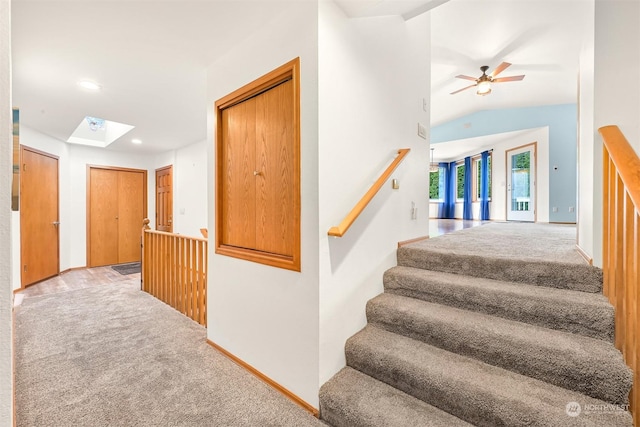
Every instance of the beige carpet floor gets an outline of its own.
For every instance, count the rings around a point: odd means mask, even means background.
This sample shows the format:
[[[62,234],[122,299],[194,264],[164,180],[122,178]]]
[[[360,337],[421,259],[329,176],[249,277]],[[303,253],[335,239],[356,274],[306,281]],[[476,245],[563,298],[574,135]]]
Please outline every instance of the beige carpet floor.
[[[16,310],[16,402],[18,427],[139,426],[316,426],[324,424],[301,408],[217,352],[206,343],[206,330],[154,298],[130,285],[110,284],[66,292],[27,298]]]

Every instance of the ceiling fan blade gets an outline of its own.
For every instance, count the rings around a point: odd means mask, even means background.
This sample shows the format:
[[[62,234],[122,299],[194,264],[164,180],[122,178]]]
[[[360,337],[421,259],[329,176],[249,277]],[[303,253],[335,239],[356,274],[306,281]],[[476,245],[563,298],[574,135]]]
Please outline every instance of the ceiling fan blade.
[[[494,78],[503,71],[511,65],[511,63],[506,62],[502,62],[497,68],[493,70],[491,74],[489,76],[492,78]]]
[[[506,82],[515,81],[519,81],[524,79],[525,75],[520,75],[516,76],[512,76],[494,79],[492,81],[493,83]]]
[[[458,90],[451,93],[450,93],[451,95],[456,94],[463,91],[476,86],[475,84],[473,85],[471,85]]]
[[[454,76],[457,78],[469,80],[473,81],[477,81],[477,78],[469,76],[463,75],[457,75],[459,76]]]

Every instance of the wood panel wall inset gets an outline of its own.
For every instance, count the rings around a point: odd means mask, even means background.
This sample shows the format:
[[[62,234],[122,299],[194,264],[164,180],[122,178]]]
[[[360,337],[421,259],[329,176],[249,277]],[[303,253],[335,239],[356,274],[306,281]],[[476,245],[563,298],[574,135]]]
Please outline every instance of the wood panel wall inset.
[[[295,59],[279,68],[216,102],[217,121],[216,144],[216,253],[235,257],[300,272],[300,162],[299,59]]]

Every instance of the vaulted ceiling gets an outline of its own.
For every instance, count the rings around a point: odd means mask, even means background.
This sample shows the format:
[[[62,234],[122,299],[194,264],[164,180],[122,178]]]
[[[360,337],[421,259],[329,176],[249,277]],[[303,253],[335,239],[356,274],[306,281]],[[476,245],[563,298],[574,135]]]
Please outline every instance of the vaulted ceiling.
[[[22,123],[54,138],[66,140],[86,115],[133,125],[135,129],[111,145],[108,149],[146,152],[167,150],[206,139],[206,66],[277,15],[277,1],[102,1],[12,0],[13,103],[21,110]],[[358,19],[383,15],[399,15],[407,19],[432,8],[432,126],[481,109],[576,102],[578,59],[584,15],[584,2],[528,0],[518,1],[457,0],[338,0],[338,4],[348,16]],[[471,82],[454,78],[459,74],[480,76],[480,65],[496,66],[504,60],[514,64],[501,75],[526,74],[524,81],[498,84],[490,96],[480,97],[471,89],[452,96],[448,94]],[[91,79],[103,86],[99,92],[91,92],[76,86],[80,79]],[[131,138],[141,138],[143,145],[130,145]]]

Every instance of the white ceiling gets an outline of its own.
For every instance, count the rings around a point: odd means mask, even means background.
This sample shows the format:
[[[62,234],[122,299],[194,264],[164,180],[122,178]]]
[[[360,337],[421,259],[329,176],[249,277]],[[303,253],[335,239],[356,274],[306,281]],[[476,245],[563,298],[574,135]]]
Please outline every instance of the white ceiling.
[[[21,110],[21,123],[65,142],[85,115],[136,125],[135,129],[107,148],[137,152],[165,151],[206,139],[206,67],[278,13],[278,4],[275,0],[128,1],[55,1],[12,0],[13,104]],[[432,125],[482,109],[575,102],[580,36],[586,2],[581,0],[513,0],[509,1],[463,0],[434,0],[339,0],[338,4],[351,18],[399,14],[407,19],[434,6],[432,17]],[[454,96],[449,93],[470,83],[453,77],[458,74],[480,76],[480,65],[496,66],[503,61],[513,62],[513,66],[500,75],[526,74],[524,81],[499,84],[490,96],[480,97],[471,89]],[[99,93],[90,93],[75,85],[79,79],[92,79],[103,86]],[[143,145],[131,145],[131,138],[141,138]]]

